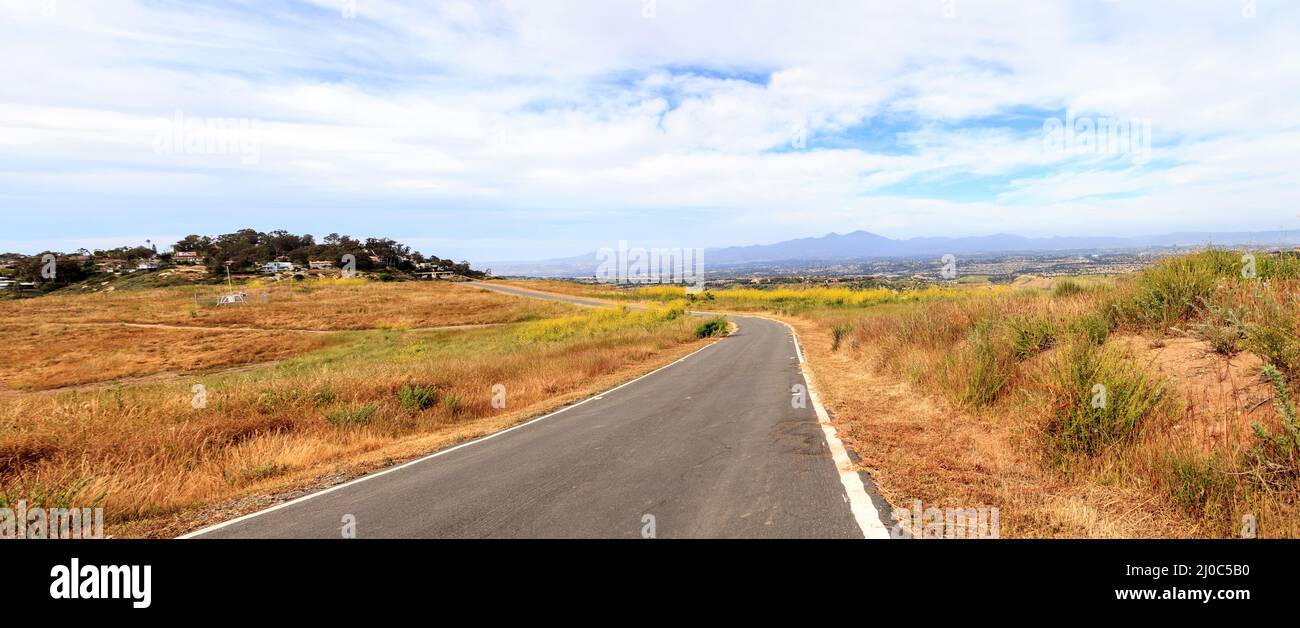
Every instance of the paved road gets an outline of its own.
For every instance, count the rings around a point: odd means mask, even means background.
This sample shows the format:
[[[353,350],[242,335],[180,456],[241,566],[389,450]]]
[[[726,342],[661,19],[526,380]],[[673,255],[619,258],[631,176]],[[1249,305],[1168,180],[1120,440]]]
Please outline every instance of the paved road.
[[[340,538],[344,515],[354,516],[358,538],[641,538],[652,515],[657,538],[857,538],[880,535],[878,515],[859,489],[850,507],[856,474],[841,475],[832,459],[830,446],[811,403],[804,410],[791,407],[791,386],[805,384],[791,331],[780,323],[753,317],[734,317],[738,332],[668,367],[575,406],[508,431],[198,534],[204,538]],[[529,291],[478,284],[485,288],[536,297]],[[548,294],[550,298],[591,305],[599,302]]]

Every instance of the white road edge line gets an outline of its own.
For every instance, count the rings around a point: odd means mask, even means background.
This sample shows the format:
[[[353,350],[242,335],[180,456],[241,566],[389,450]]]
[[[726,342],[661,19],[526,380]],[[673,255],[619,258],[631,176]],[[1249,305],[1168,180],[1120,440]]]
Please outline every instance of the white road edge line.
[[[308,494],[286,502],[177,537],[178,540],[193,539],[220,529],[298,504],[345,488],[350,486],[420,464],[463,448],[478,444],[555,416],[596,400],[678,364],[699,353],[716,345],[715,341],[688,354],[670,363],[608,390],[598,393],[553,412],[455,446],[422,457],[402,464],[384,469],[323,490]]]
[[[865,539],[891,539],[890,532],[883,522],[863,483],[833,425],[828,412],[820,401],[811,371],[807,366],[796,330],[790,324],[780,320],[763,317],[756,317],[781,323],[788,328],[794,341],[801,372],[807,385],[809,398],[813,405],[841,481],[847,495],[852,513]]]

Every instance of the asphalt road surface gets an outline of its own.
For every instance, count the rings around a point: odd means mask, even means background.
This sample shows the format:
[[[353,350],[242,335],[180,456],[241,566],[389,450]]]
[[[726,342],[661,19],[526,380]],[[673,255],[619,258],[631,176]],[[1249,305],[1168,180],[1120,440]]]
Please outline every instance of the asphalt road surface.
[[[887,537],[881,515],[888,507],[862,487],[863,477],[838,468],[832,454],[838,452],[845,468],[843,450],[819,421],[812,402],[798,409],[792,401],[793,386],[805,384],[796,343],[789,328],[775,321],[739,315],[737,333],[649,375],[530,423],[190,535],[201,538],[341,538],[347,522],[359,538],[592,538],[838,538]],[[592,305],[600,302],[479,283],[485,289]]]

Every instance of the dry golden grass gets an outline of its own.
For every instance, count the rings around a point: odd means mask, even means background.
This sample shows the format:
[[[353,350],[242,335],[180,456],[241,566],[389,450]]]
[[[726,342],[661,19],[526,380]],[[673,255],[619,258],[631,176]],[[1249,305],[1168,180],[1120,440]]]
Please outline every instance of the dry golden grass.
[[[193,288],[150,289],[94,294],[64,295],[0,302],[0,332],[12,357],[0,365],[0,395],[179,373],[195,373],[274,361],[323,347],[330,331],[390,328],[408,329],[510,323],[571,314],[579,309],[562,303],[534,301],[450,283],[372,283],[346,280],[238,287],[251,297],[247,305],[223,306],[195,305]],[[206,286],[201,291],[210,294],[229,292]]]
[[[230,331],[145,328],[115,325],[89,326],[58,324],[22,324],[0,323],[0,336],[5,340],[7,359],[0,363],[0,389],[36,391],[171,373],[195,372],[274,361],[320,348],[329,340],[325,336],[262,331]]]
[[[220,343],[245,336],[278,363],[250,370],[181,377],[164,377],[69,392],[0,396],[0,487],[6,500],[27,499],[76,487],[73,499],[80,504],[102,498],[111,534],[138,536],[169,534],[202,523],[194,513],[220,507],[235,498],[263,495],[286,487],[315,485],[322,476],[345,476],[495,430],[670,361],[705,342],[695,337],[694,321],[664,307],[652,313],[556,308],[569,316],[482,328],[424,331],[398,329],[342,332],[333,335],[86,326],[71,330],[85,346],[77,357],[126,372],[134,361],[165,372],[190,349],[209,367],[229,358]],[[435,294],[465,296],[469,315],[439,315],[438,322],[507,319],[538,310],[519,307],[523,299],[488,294],[499,310],[483,309],[479,294],[437,289]],[[383,311],[398,317],[403,313],[382,292],[426,294],[429,284],[366,286],[369,295],[389,304]],[[298,301],[309,313],[269,311],[276,324],[309,325],[322,306],[305,299]],[[167,318],[136,295],[125,295],[137,315],[153,321]],[[505,385],[508,408],[492,408],[492,386]],[[410,319],[412,325],[428,324],[439,309],[430,305]],[[207,407],[193,408],[193,385],[205,386]],[[229,322],[260,327],[268,322],[254,316]],[[62,330],[35,329],[32,344]],[[51,307],[37,299],[20,304],[29,311]],[[358,303],[353,296],[326,300]],[[313,346],[279,345],[283,343],[317,343]],[[46,375],[72,376],[56,369]],[[274,352],[299,352],[287,358]],[[119,353],[122,365],[111,366]]]
[[[235,291],[248,294],[248,305],[212,307],[206,303],[230,290],[220,286],[187,287],[48,296],[40,298],[0,302],[0,319],[13,322],[110,323],[158,324],[195,327],[253,327],[265,329],[334,331],[391,328],[412,329],[447,326],[518,322],[560,315],[574,310],[564,303],[527,300],[450,282],[377,283],[358,280],[321,280],[304,282],[260,283],[235,287]],[[200,305],[194,304],[197,289]]]

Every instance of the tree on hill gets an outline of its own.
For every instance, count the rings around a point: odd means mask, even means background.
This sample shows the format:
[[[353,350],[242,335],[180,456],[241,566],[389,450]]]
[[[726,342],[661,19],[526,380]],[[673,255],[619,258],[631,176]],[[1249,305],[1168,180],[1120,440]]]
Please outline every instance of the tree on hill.
[[[190,235],[174,244],[172,249],[177,252],[195,252],[205,254],[210,253],[213,245],[212,239],[206,236]]]
[[[153,248],[144,246],[138,246],[136,247],[122,247],[106,250],[96,250],[93,256],[97,257],[121,260],[130,263],[134,263],[138,261],[152,258],[157,254]]]
[[[15,276],[21,281],[51,284],[58,286],[66,285],[84,280],[93,272],[93,264],[86,260],[78,260],[66,255],[50,252],[39,254],[18,259],[14,265]],[[46,277],[42,272],[46,266],[44,255],[55,255],[54,278]]]
[[[482,278],[487,274],[472,269],[468,262],[426,256],[391,238],[368,238],[364,240],[332,232],[318,242],[311,234],[297,235],[284,230],[262,232],[252,229],[241,230],[213,237],[191,234],[171,245],[174,252],[194,252],[202,254],[210,271],[221,275],[228,261],[235,271],[254,271],[268,262],[286,259],[305,267],[312,261],[325,260],[342,267],[344,255],[354,255],[358,271],[378,271],[388,269],[411,272],[421,268],[453,272],[467,277]],[[0,254],[0,265],[13,269],[5,272],[21,280],[60,285],[82,281],[97,272],[95,261],[87,250],[81,248],[74,257],[56,253],[56,281],[50,282],[41,277],[42,255],[28,256],[17,254]],[[160,258],[166,266],[172,254],[159,254],[152,242],[148,246],[121,247],[94,251],[93,258],[118,260],[131,267],[142,261]]]

